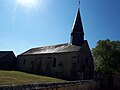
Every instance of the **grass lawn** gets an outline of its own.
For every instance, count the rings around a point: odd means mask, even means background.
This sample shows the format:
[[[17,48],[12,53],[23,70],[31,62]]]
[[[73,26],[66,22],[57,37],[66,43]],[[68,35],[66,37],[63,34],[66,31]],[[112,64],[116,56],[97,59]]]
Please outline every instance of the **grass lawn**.
[[[17,85],[22,84],[38,83],[42,83],[53,82],[66,82],[63,80],[54,78],[43,76],[30,74],[16,71],[4,71],[0,70],[0,85],[9,85],[13,84],[14,85],[19,84]]]

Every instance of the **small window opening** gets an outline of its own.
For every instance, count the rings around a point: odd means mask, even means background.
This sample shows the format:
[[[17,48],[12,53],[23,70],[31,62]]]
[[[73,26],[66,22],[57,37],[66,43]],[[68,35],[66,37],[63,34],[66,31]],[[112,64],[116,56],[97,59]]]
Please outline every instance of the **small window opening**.
[[[23,61],[23,64],[25,64],[25,58]]]
[[[54,58],[53,63],[53,67],[56,67],[56,58]]]
[[[48,59],[51,59],[51,57],[48,57]]]

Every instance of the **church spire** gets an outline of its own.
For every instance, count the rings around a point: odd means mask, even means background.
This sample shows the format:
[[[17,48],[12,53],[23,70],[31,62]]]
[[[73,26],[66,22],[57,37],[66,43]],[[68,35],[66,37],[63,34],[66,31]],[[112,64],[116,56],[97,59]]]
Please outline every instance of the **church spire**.
[[[78,9],[77,15],[75,19],[75,20],[71,34],[71,42],[73,45],[82,46],[82,45],[84,42],[84,33],[83,29],[82,22],[80,14],[80,9]],[[79,3],[80,3],[80,2],[79,1]]]

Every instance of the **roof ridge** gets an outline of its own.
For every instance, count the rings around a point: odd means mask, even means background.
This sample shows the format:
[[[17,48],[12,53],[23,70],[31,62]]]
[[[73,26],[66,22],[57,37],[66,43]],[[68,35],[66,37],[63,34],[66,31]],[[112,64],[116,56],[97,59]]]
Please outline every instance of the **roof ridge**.
[[[38,47],[34,48],[30,48],[33,49],[35,49],[45,47],[51,47],[56,46],[65,45],[66,44],[66,45],[70,43],[63,43],[65,44],[59,44],[55,45],[43,46]]]

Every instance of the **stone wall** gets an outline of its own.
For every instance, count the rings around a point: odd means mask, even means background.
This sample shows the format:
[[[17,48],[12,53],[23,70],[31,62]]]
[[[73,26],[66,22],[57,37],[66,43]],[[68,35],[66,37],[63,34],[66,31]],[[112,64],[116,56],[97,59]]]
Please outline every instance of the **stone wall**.
[[[0,90],[96,90],[96,82],[92,80],[86,80],[82,81],[75,81],[60,83],[52,83],[38,84],[33,84],[19,85],[0,85]]]

